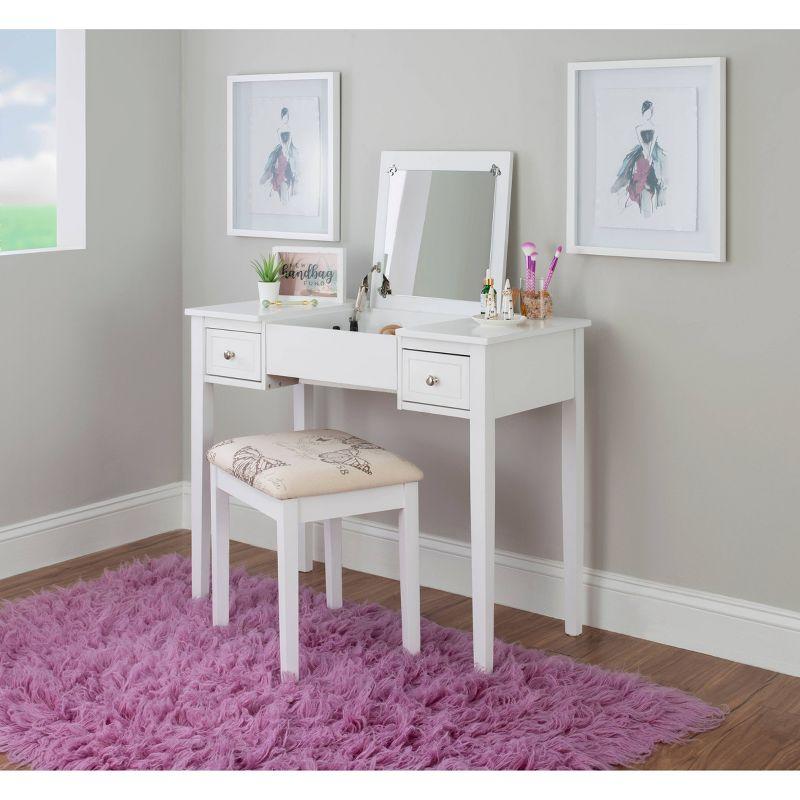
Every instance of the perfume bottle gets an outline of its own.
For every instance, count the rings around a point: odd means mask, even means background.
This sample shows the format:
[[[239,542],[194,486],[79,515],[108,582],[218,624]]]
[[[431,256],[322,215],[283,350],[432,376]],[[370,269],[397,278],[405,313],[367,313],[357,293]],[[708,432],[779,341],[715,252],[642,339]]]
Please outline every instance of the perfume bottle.
[[[497,297],[497,293],[494,287],[492,278],[490,278],[489,289],[487,294],[486,309],[485,315],[487,319],[498,319]]]
[[[513,320],[514,316],[513,296],[509,278],[507,278],[505,284],[502,294],[501,309],[501,315],[502,319],[508,321]]]
[[[480,296],[480,315],[485,317],[486,309],[486,302],[489,291],[490,283],[490,271],[488,268],[486,271],[484,282]]]

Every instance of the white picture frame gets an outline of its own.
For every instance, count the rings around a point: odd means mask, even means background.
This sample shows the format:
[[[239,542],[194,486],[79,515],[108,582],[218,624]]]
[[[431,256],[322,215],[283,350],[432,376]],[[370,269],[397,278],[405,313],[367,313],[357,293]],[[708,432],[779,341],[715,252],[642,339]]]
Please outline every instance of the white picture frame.
[[[568,253],[659,259],[723,262],[726,258],[726,62],[724,57],[569,63],[568,68],[567,171],[567,192],[566,249]],[[694,87],[696,95],[694,115],[687,113],[684,120],[672,121],[673,131],[683,125],[696,125],[696,153],[687,152],[690,165],[696,163],[697,187],[695,201],[696,224],[694,230],[680,221],[659,227],[649,221],[613,226],[602,224],[603,216],[599,210],[604,186],[599,179],[598,155],[604,148],[607,122],[599,122],[601,109],[619,106],[606,100],[617,89],[646,97],[650,93],[685,92]],[[681,140],[691,144],[693,132],[688,128]],[[681,217],[691,219],[690,207]],[[623,124],[633,132],[626,116]],[[685,186],[681,198],[689,196]],[[671,196],[665,190],[666,204]],[[627,206],[628,198],[623,194],[622,199]],[[645,104],[641,104],[643,118]]]
[[[279,298],[286,301],[316,299],[319,305],[341,305],[345,303],[346,280],[346,248],[336,247],[293,246],[277,245],[272,248],[272,254],[280,256],[283,263],[290,267],[299,266],[304,273],[314,272],[314,275],[304,275],[295,279],[296,283],[302,284],[301,288],[286,289],[289,276],[282,274]],[[324,289],[320,290],[313,285],[321,283],[323,286],[328,282],[325,273],[330,271],[334,273],[334,291],[327,293]]]
[[[227,235],[317,241],[338,241],[340,224],[340,72],[315,72],[242,75],[227,76]]]

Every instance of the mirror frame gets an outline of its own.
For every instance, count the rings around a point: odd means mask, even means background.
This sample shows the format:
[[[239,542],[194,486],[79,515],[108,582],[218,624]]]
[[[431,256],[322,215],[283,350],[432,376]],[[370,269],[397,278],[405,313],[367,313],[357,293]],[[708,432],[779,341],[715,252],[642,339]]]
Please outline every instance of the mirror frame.
[[[378,292],[382,280],[388,196],[392,167],[400,170],[463,171],[490,171],[494,165],[501,171],[496,176],[490,249],[490,268],[496,289],[501,292],[505,276],[510,210],[513,156],[512,151],[383,151],[381,154],[373,258],[373,264],[381,262],[381,273],[371,273],[371,304],[373,308],[384,308],[470,315],[478,313],[480,285],[475,287],[475,301],[393,294],[384,299]]]

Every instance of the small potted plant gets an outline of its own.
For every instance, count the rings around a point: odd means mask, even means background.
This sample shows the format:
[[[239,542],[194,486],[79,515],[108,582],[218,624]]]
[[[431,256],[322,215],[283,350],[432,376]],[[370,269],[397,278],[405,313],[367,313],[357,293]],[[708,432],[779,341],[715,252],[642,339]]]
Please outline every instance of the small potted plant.
[[[272,254],[267,258],[263,256],[252,260],[251,264],[258,277],[258,291],[260,304],[265,307],[277,301],[279,294],[280,281],[283,265],[280,256],[276,254]]]

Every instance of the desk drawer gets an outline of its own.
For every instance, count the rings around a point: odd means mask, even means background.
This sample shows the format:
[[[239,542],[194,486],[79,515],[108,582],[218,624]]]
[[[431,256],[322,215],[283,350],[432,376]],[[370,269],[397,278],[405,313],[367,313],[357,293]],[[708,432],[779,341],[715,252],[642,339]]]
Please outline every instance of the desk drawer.
[[[470,373],[469,356],[403,349],[402,401],[428,404],[468,410],[470,406],[469,399],[469,381]]]
[[[261,334],[242,331],[208,328],[206,332],[206,373],[210,375],[257,381],[261,381],[261,356],[262,338]]]
[[[289,375],[302,380],[361,389],[396,392],[398,387],[398,337],[367,332],[353,332],[295,324],[267,324],[266,329],[266,372],[270,375]]]

